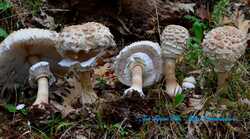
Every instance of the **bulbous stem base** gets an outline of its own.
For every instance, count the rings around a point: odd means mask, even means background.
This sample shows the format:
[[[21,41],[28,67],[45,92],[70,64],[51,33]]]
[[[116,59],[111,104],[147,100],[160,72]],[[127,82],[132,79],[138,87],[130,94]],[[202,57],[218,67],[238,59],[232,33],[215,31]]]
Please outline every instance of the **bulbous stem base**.
[[[143,66],[138,64],[137,66],[137,64],[135,65],[131,68],[132,78],[132,86],[128,89],[125,90],[124,95],[127,95],[133,92],[135,92],[139,93],[140,96],[143,97],[145,96],[142,90],[143,82],[142,76],[143,72]]]

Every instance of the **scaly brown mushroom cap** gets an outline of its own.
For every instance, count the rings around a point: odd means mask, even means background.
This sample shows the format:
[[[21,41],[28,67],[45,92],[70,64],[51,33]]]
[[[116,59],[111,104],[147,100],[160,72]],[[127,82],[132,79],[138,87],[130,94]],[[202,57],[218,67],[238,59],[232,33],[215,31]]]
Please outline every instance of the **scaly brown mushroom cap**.
[[[105,54],[105,49],[111,47],[117,46],[113,38],[114,38],[109,29],[105,26],[99,23],[93,22],[89,22],[81,25],[76,25],[65,27],[59,36],[58,52],[65,58],[58,63],[62,67],[67,69],[71,69],[75,72],[74,76],[80,76],[76,78],[79,79],[81,84],[82,90],[78,95],[82,100],[82,104],[91,103],[95,103],[98,98],[93,89],[92,84],[91,78],[92,73],[91,72],[96,65],[97,59],[101,57]]]
[[[181,26],[177,25],[168,25],[163,31],[161,35],[161,42],[162,56],[165,57],[172,58],[176,59],[175,58],[183,53],[186,47],[186,43],[188,38],[189,38],[189,33],[187,29]]]
[[[215,64],[215,70],[218,72],[226,72],[230,70],[233,66],[236,61],[237,60],[243,55],[247,46],[247,42],[246,35],[238,29],[236,27],[230,26],[225,26],[221,27],[218,27],[214,29],[207,33],[203,41],[202,45],[204,53],[213,60],[216,61]]]
[[[65,27],[60,35],[60,44],[58,49],[60,53],[64,56],[72,59],[84,61],[96,55],[101,51],[106,48],[111,46],[113,47],[117,45],[114,41],[113,36],[110,32],[109,28],[99,23],[93,22],[89,22],[81,25],[72,25],[74,26]]]

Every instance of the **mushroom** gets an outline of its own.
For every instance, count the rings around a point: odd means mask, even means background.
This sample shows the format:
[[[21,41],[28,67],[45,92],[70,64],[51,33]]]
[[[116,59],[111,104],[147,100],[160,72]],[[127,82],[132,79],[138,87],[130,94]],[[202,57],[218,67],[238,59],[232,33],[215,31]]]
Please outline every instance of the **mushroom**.
[[[182,84],[182,86],[183,90],[188,89],[194,89],[196,84],[196,81],[194,77],[193,76],[189,76],[189,77],[184,78]]]
[[[113,35],[110,32],[109,28],[99,23],[93,22],[89,22],[81,25],[76,25],[65,27],[60,34],[60,38],[58,48],[58,52],[65,58],[58,63],[62,67],[67,69],[71,69],[75,72],[79,73],[79,78],[83,89],[83,93],[81,94],[82,104],[86,104],[87,103],[92,104],[97,100],[97,96],[94,91],[92,85],[91,81],[91,77],[93,69],[96,65],[96,60],[102,56],[105,52],[104,50],[109,47],[115,47],[116,45]]]
[[[217,72],[218,76],[217,85],[217,91],[218,91],[223,88],[226,84],[226,80],[227,80],[229,76],[229,72],[234,65],[234,64],[244,53],[247,46],[247,44],[246,33],[232,26],[221,26],[223,27],[218,27],[214,29],[207,33],[202,43],[203,50],[205,55],[207,55],[210,59],[214,61],[214,68],[215,72]]]
[[[38,105],[38,108],[45,108],[43,104],[48,104],[48,86],[52,84],[55,80],[54,76],[50,70],[50,65],[53,71],[60,71],[59,67],[56,66],[58,61],[62,58],[57,51],[55,46],[56,44],[56,40],[58,35],[56,32],[40,29],[32,28],[27,29],[22,29],[11,34],[0,44],[0,69],[1,67],[0,74],[1,78],[0,82],[1,86],[7,82],[13,83],[17,83],[22,84],[29,76],[29,82],[32,87],[37,86],[38,88],[37,97],[32,106]]]
[[[181,93],[182,91],[182,89],[178,83],[177,84],[175,73],[175,68],[176,59],[182,55],[183,55],[184,51],[185,50],[187,41],[189,37],[189,33],[187,29],[181,26],[177,25],[168,25],[163,31],[160,38],[161,40],[161,53],[164,60],[164,71],[166,83],[166,92],[170,97],[174,97],[177,93]]]
[[[133,43],[121,50],[119,54],[116,58],[115,65],[115,73],[119,80],[124,84],[131,87],[125,90],[124,95],[127,95],[132,93],[133,92],[138,92],[141,97],[145,96],[142,90],[142,87],[150,86],[151,85],[159,80],[161,76],[162,68],[162,64],[160,48],[158,44],[150,41],[139,41]]]

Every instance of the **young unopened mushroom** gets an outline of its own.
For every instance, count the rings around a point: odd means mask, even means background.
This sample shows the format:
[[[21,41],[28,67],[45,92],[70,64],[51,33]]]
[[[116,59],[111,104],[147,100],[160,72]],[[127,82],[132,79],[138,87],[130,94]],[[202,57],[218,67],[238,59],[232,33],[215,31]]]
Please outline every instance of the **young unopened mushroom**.
[[[60,39],[58,47],[58,50],[64,58],[63,60],[59,62],[59,65],[68,69],[70,68],[79,74],[80,81],[82,85],[83,91],[81,95],[82,100],[82,104],[90,103],[89,104],[96,102],[97,96],[94,91],[92,85],[91,81],[91,77],[93,69],[96,65],[96,60],[102,56],[105,52],[105,49],[109,47],[115,47],[116,45],[114,38],[109,29],[105,26],[99,23],[93,22],[89,22],[81,25],[75,25],[64,28],[60,35]]]
[[[23,84],[25,80],[29,77],[28,75],[30,74],[30,80],[31,86],[38,86],[38,92],[37,97],[32,106],[38,106],[38,108],[45,108],[43,104],[48,104],[48,86],[52,84],[55,79],[50,71],[50,67],[54,72],[60,69],[56,66],[58,61],[62,58],[55,48],[57,36],[58,36],[56,32],[40,29],[29,29],[22,29],[11,34],[0,44],[0,69],[1,67],[0,74],[1,78],[0,83],[2,85],[6,82],[13,84],[18,83]]]
[[[182,92],[182,89],[178,83],[177,84],[175,73],[175,68],[176,60],[179,56],[183,55],[184,51],[186,47],[187,40],[189,37],[189,33],[187,29],[181,26],[177,25],[168,25],[163,31],[161,35],[161,51],[162,57],[164,60],[164,71],[166,83],[166,93],[171,97],[173,97],[178,93]]]
[[[115,73],[119,80],[124,84],[128,86],[132,86],[130,88],[125,90],[124,95],[127,95],[133,92],[137,92],[142,98],[144,95],[142,88],[143,87],[151,85],[159,80],[161,76],[162,68],[162,63],[161,59],[160,48],[158,44],[150,41],[139,41],[134,43],[133,43],[121,50],[119,54],[116,58],[115,65]]]
[[[218,27],[214,29],[207,33],[203,41],[202,45],[204,53],[212,60],[213,60],[215,65],[214,66],[215,72],[217,72],[218,73],[217,90],[218,91],[223,88],[226,84],[226,80],[227,80],[229,76],[229,72],[235,63],[244,53],[247,46],[247,44],[246,33],[232,26],[225,26],[221,27]]]

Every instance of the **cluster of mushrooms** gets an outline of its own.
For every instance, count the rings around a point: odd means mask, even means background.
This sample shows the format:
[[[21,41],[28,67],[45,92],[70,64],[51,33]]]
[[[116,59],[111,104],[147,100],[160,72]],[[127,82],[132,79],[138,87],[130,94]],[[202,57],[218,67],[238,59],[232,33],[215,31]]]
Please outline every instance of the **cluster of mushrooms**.
[[[64,74],[69,70],[73,70],[79,75],[81,85],[83,89],[81,96],[82,104],[94,103],[98,98],[92,87],[91,78],[92,71],[96,65],[96,61],[104,55],[107,48],[116,47],[114,38],[109,29],[100,23],[93,22],[89,22],[81,25],[75,25],[66,27],[59,33],[52,31],[34,28],[22,29],[11,34],[0,44],[0,73],[1,77],[0,84],[4,84],[8,80],[21,83],[28,79],[30,86],[38,88],[37,97],[33,105],[43,109],[45,104],[49,104],[49,87],[56,81],[55,74]],[[146,96],[141,88],[152,85],[161,79],[163,72],[165,76],[166,88],[166,92],[171,98],[182,92],[182,88],[178,83],[175,74],[176,64],[176,59],[185,53],[189,33],[187,29],[178,25],[168,25],[163,31],[160,38],[162,44],[150,41],[140,41],[132,43],[121,50],[115,60],[114,67],[115,73],[120,82],[131,87],[125,90],[124,95],[128,95],[135,92],[142,97]],[[214,29],[207,33],[203,41],[202,46],[204,52],[207,56],[215,61],[215,70],[218,74],[218,90],[226,83],[230,70],[238,58],[244,54],[247,44],[247,34],[245,30],[241,30],[232,26],[222,26]]]

